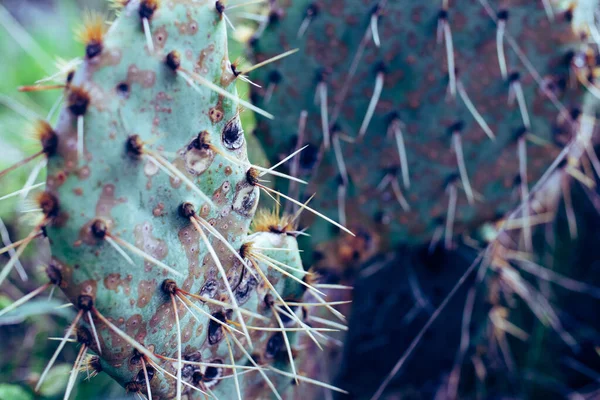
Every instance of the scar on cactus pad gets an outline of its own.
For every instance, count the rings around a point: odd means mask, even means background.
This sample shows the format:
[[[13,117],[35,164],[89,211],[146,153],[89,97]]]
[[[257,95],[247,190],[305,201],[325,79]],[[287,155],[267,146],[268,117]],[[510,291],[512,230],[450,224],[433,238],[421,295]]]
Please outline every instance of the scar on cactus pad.
[[[179,0],[120,1],[119,17],[108,27],[99,16],[89,14],[79,35],[85,44],[85,58],[77,70],[67,71],[65,85],[24,87],[24,91],[62,89],[65,105],[54,128],[46,120],[34,123],[43,150],[0,173],[0,177],[40,157],[48,161],[45,188],[35,198],[42,215],[28,236],[0,250],[13,255],[0,272],[0,283],[6,281],[28,245],[37,240],[49,241],[52,257],[47,266],[48,283],[0,311],[0,316],[8,313],[50,287],[59,287],[78,312],[36,384],[37,391],[71,336],[81,345],[68,382],[65,399],[72,393],[80,369],[108,373],[128,391],[150,398],[281,398],[294,380],[298,384],[316,384],[331,390],[343,390],[305,376],[295,367],[296,347],[299,335],[307,335],[318,344],[330,329],[310,326],[303,318],[302,310],[317,305],[327,308],[343,321],[343,317],[324,298],[317,279],[302,267],[297,242],[297,215],[263,214],[253,233],[250,227],[258,206],[260,190],[274,197],[280,194],[263,183],[265,174],[302,182],[294,177],[249,163],[240,116],[241,106],[271,116],[237,97],[235,83],[239,75],[228,60],[226,3]],[[281,196],[299,205],[301,210],[317,211],[287,196]],[[302,301],[306,293],[319,300],[315,304]]]

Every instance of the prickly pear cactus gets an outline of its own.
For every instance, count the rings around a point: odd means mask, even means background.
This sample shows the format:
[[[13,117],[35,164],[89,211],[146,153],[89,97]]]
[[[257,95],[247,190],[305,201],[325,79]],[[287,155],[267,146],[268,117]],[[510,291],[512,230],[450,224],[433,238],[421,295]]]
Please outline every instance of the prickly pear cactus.
[[[268,106],[280,117],[273,121],[261,118],[257,133],[272,157],[280,157],[297,147],[308,145],[297,167],[300,176],[310,180],[307,196],[319,188],[320,198],[314,200],[321,210],[348,222],[349,226],[381,242],[381,249],[401,243],[421,243],[443,235],[451,237],[475,228],[512,210],[551,164],[564,144],[572,137],[581,111],[585,87],[575,83],[574,69],[581,46],[581,25],[575,20],[585,5],[568,9],[556,7],[550,20],[541,1],[499,1],[434,2],[352,1],[334,5],[325,1],[279,1],[272,7],[269,25],[250,44],[258,62],[286,49],[299,48],[298,54],[250,76],[263,88],[254,90],[254,101],[260,106]],[[317,221],[307,220],[314,228],[313,244],[336,235]]]
[[[256,133],[273,159],[308,145],[290,171],[309,181],[306,197],[318,189],[321,196],[313,202],[330,216],[339,216],[358,236],[339,238],[336,232],[309,218],[303,221],[313,229],[314,263],[344,283],[358,281],[344,361],[325,366],[305,360],[315,374],[335,374],[336,367],[344,365],[340,381],[347,382],[354,396],[378,399],[391,394],[412,398],[401,390],[412,387],[432,398],[467,398],[475,392],[472,382],[491,389],[489,396],[512,393],[505,379],[485,378],[533,365],[519,358],[514,365],[504,351],[515,337],[523,340],[533,329],[563,341],[562,354],[570,354],[584,329],[564,329],[553,302],[552,291],[537,290],[537,279],[550,280],[548,270],[536,264],[541,258],[532,239],[538,226],[552,221],[563,199],[567,213],[573,214],[570,191],[572,182],[594,187],[598,163],[590,142],[596,130],[597,100],[595,45],[590,43],[597,30],[593,16],[597,0],[568,4],[553,1],[487,0],[417,2],[379,1],[280,1],[271,3],[269,19],[249,45],[257,62],[296,47],[299,54],[249,76],[262,88],[254,88],[253,103],[270,109],[280,117],[274,121],[260,119]],[[488,237],[480,256],[465,257],[463,268],[409,259],[399,245],[416,245],[429,258],[438,251],[456,249],[458,235],[473,237],[480,226],[501,217],[501,228]],[[440,335],[430,335],[431,345],[422,345],[436,320],[441,333],[455,344],[450,351],[435,351]],[[533,337],[517,350],[523,353],[541,342]],[[402,351],[392,360],[380,359],[396,345]],[[358,266],[376,254],[375,263],[357,274]],[[363,366],[375,364],[382,368],[367,377]],[[569,230],[574,238],[577,234],[576,221],[570,217]],[[300,187],[292,183],[287,190],[300,194]],[[546,369],[556,375],[556,363]],[[479,271],[475,285],[469,278]],[[440,369],[432,373],[432,359]],[[471,253],[459,245],[459,254]],[[371,277],[385,268],[387,273]],[[400,323],[395,329],[390,318]]]
[[[47,236],[53,257],[47,268],[50,284],[59,287],[78,311],[56,353],[73,333],[82,347],[73,370],[83,366],[108,373],[128,391],[155,398],[263,398],[280,398],[292,381],[303,382],[294,366],[295,346],[299,332],[316,335],[297,313],[303,308],[302,297],[306,290],[319,294],[310,275],[303,270],[295,237],[293,218],[271,214],[262,217],[251,235],[250,226],[256,211],[265,170],[249,164],[240,117],[241,108],[235,87],[237,75],[228,57],[226,8],[220,1],[157,0],[121,1],[122,10],[109,29],[101,18],[89,17],[80,35],[86,46],[82,66],[69,72],[64,87],[65,106],[55,127],[41,121],[37,129],[48,164],[45,190],[36,197],[43,216],[31,234],[17,246],[17,253],[1,271],[4,281],[27,244],[36,237]],[[76,378],[76,371],[68,383],[71,390]],[[86,351],[96,354],[86,361]]]

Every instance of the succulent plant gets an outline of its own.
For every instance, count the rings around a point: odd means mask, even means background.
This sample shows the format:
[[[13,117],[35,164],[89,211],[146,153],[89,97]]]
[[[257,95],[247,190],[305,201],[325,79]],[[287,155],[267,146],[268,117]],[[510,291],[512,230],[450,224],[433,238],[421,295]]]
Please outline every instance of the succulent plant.
[[[242,106],[269,115],[237,97],[235,83],[240,73],[228,58],[226,6],[220,1],[200,2],[184,0],[135,0],[114,2],[119,9],[119,16],[109,27],[101,16],[87,15],[79,35],[85,46],[85,57],[77,68],[67,70],[62,85],[25,87],[26,90],[63,89],[64,105],[55,126],[44,120],[36,121],[33,130],[43,149],[0,173],[0,178],[34,159],[47,159],[47,182],[25,188],[34,194],[40,216],[29,235],[0,251],[14,251],[0,272],[0,284],[9,277],[28,244],[47,240],[53,257],[46,267],[48,283],[0,311],[4,315],[51,287],[61,289],[77,313],[37,383],[38,389],[61,350],[73,336],[80,345],[64,398],[69,398],[80,369],[107,373],[128,391],[150,398],[280,398],[293,381],[327,385],[304,378],[294,365],[298,335],[307,334],[315,340],[324,334],[306,322],[299,312],[309,306],[302,301],[305,293],[334,310],[322,297],[316,277],[303,269],[296,241],[296,216],[257,212],[260,190],[272,195],[277,193],[263,184],[263,175],[287,175],[249,163],[240,115]]]
[[[424,246],[426,253],[434,252],[438,243],[448,250],[456,249],[459,234],[468,239],[483,233],[485,248],[471,265],[451,272],[454,279],[422,327],[395,332],[394,342],[407,343],[404,354],[373,398],[379,398],[410,356],[428,328],[443,311],[458,320],[466,315],[463,329],[477,331],[477,338],[439,356],[456,361],[458,366],[444,378],[443,396],[455,397],[465,352],[478,344],[491,348],[500,324],[531,317],[558,334],[569,347],[574,344],[547,297],[537,289],[530,278],[552,281],[550,269],[539,266],[534,239],[536,226],[552,222],[562,200],[567,211],[569,232],[574,238],[578,233],[569,189],[572,181],[593,187],[600,165],[592,146],[598,95],[596,84],[596,0],[567,4],[551,1],[487,0],[423,2],[353,1],[332,4],[325,1],[271,1],[268,20],[251,42],[251,51],[257,62],[289,49],[299,48],[298,55],[249,75],[260,87],[253,88],[253,104],[267,108],[279,117],[275,120],[259,119],[256,134],[273,159],[307,146],[289,172],[309,181],[305,198],[318,187],[320,198],[313,201],[319,209],[350,227],[358,237],[338,237],[338,232],[309,217],[303,221],[312,228],[311,247],[316,248],[314,263],[346,282],[365,279],[355,273],[359,265],[370,258],[394,260],[385,264],[401,269],[409,263],[393,252],[403,245]],[[472,318],[473,297],[447,311],[445,307],[475,270],[480,272],[469,296],[484,293],[487,309]],[[373,282],[354,299],[355,306],[379,297],[401,296],[414,288],[406,284],[394,291],[383,277],[378,283],[388,289],[379,291]],[[293,181],[286,189],[294,196],[302,191]],[[356,351],[356,339],[347,345],[348,354]],[[358,312],[351,329],[364,323]],[[420,269],[416,274],[436,280]],[[362,311],[376,319],[372,308]],[[598,293],[588,287],[584,291]]]
[[[252,42],[252,54],[258,62],[290,48],[300,48],[299,53],[250,76],[263,88],[254,88],[253,99],[258,106],[267,106],[278,118],[274,120],[260,119],[257,133],[271,157],[282,157],[299,146],[309,145],[296,165],[299,174],[323,194],[314,201],[321,210],[381,240],[385,249],[400,243],[422,243],[445,232],[448,242],[457,234],[470,231],[513,210],[543,174],[577,129],[573,124],[580,119],[586,88],[573,83],[582,54],[580,14],[587,4],[558,11],[550,21],[541,2],[506,1],[490,6],[487,1],[474,0],[454,5],[447,2],[413,3],[377,1],[369,2],[354,1],[337,7],[321,1],[281,1],[272,6],[269,25]],[[313,243],[318,243],[336,234],[315,220]]]

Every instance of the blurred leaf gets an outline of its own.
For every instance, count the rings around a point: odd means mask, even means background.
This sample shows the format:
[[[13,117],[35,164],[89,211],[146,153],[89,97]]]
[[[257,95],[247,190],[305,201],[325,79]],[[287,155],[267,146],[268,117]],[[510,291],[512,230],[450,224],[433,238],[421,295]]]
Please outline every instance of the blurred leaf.
[[[11,384],[0,384],[0,400],[33,400],[33,395],[26,390],[20,386]]]

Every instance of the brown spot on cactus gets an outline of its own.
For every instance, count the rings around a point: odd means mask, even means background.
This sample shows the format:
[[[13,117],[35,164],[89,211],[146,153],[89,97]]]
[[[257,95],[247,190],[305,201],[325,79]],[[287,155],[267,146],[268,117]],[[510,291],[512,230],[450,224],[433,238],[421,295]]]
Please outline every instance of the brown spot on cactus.
[[[88,91],[82,87],[78,86],[71,86],[70,89],[67,100],[68,104],[68,109],[73,115],[78,117],[83,115],[86,113],[91,100],[90,99],[90,95]]]
[[[224,114],[222,108],[219,106],[215,107],[212,107],[209,111],[209,115],[211,120],[213,124],[222,121]]]

